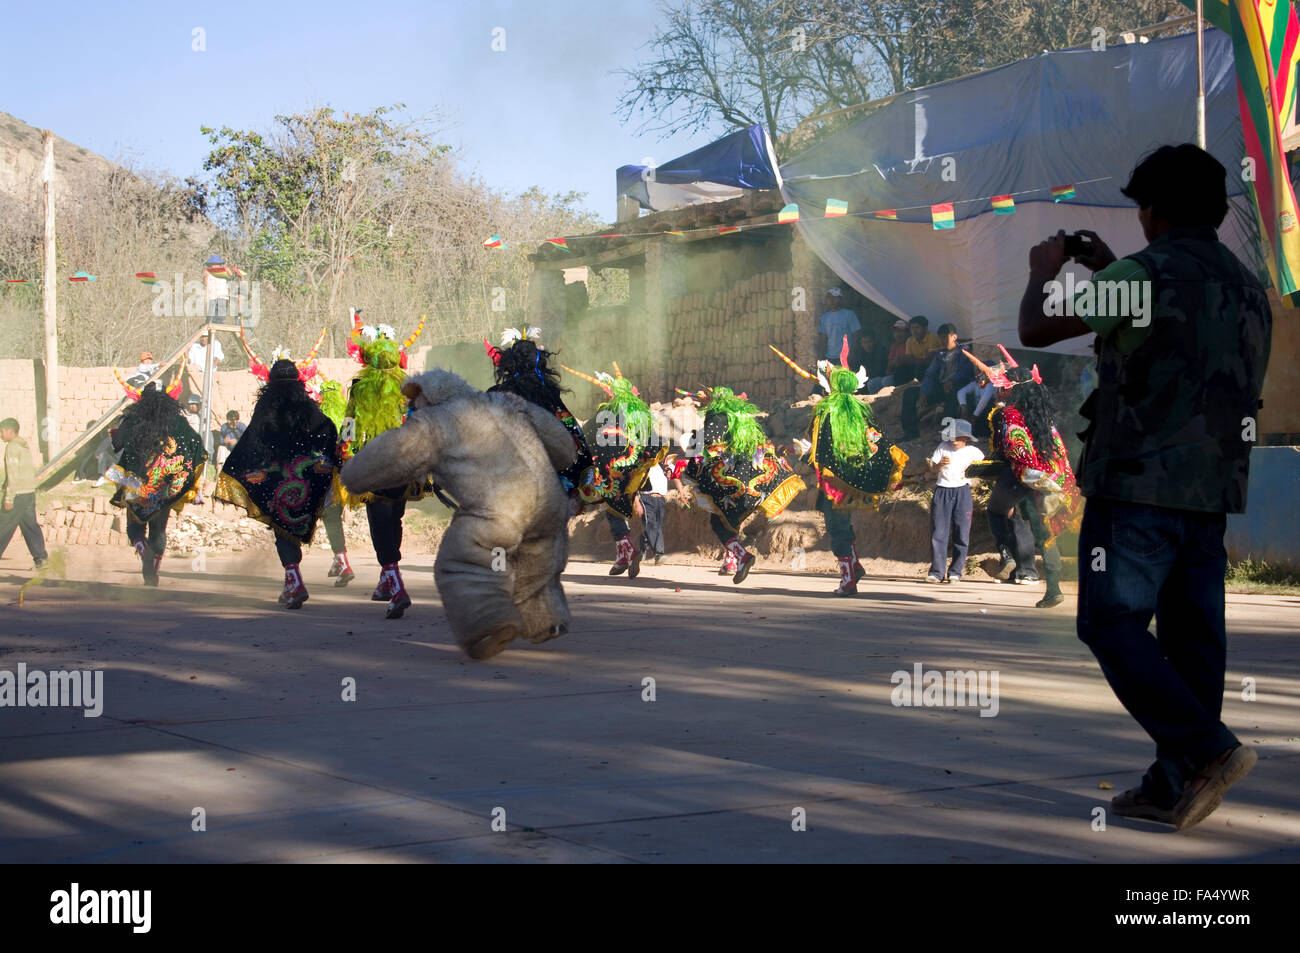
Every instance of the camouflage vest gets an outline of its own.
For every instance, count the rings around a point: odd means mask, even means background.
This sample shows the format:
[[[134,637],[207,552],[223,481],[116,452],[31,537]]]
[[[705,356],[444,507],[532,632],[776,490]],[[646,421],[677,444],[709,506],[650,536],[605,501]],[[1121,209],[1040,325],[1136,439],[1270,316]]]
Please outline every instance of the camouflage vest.
[[[1210,229],[1176,228],[1131,257],[1151,275],[1153,300],[1148,338],[1128,355],[1120,352],[1112,338],[1098,341],[1098,386],[1080,411],[1089,421],[1077,481],[1084,495],[1178,509],[1235,514],[1245,511],[1251,442],[1243,418],[1255,419],[1271,342],[1271,310],[1261,284]]]

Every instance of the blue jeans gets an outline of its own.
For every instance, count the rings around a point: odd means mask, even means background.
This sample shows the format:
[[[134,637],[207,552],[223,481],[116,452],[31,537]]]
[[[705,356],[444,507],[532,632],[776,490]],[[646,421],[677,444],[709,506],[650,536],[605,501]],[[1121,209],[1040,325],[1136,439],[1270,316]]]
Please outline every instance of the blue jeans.
[[[936,486],[931,503],[931,531],[932,559],[930,575],[940,578],[951,576],[960,578],[964,574],[968,551],[973,509],[972,492],[968,484],[953,488]],[[950,537],[953,551],[951,565],[947,563]]]
[[[1226,664],[1224,515],[1186,511],[1094,498],[1087,501],[1080,535],[1077,633],[1093,652],[1116,696],[1156,743],[1156,759],[1143,781],[1142,792],[1162,806],[1172,806],[1181,794],[1183,783],[1217,756],[1240,742],[1220,720]],[[1158,629],[1154,637],[1147,628],[1154,615]],[[1104,572],[1096,551],[1104,553]]]

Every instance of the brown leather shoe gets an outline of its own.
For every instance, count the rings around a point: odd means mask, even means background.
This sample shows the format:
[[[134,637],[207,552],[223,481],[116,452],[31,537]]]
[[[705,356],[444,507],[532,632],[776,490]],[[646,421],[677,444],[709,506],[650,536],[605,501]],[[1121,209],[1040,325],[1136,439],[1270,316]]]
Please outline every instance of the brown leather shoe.
[[[1116,816],[1154,821],[1173,825],[1174,808],[1161,808],[1143,794],[1140,787],[1135,787],[1113,797],[1111,803],[1112,811]]]
[[[1184,785],[1183,795],[1173,809],[1173,823],[1180,831],[1201,822],[1218,808],[1228,789],[1247,775],[1258,760],[1253,750],[1243,745],[1239,745],[1224,752]]]

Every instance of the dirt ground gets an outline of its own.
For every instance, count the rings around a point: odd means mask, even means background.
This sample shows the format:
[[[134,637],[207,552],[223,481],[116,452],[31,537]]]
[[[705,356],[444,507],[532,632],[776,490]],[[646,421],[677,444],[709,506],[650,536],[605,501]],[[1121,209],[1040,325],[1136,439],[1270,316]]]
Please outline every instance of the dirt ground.
[[[1300,598],[1229,596],[1230,652],[1224,718],[1262,758],[1214,816],[1187,833],[1109,815],[1109,797],[1137,781],[1152,756],[1151,743],[1118,704],[1073,629],[1073,606],[1033,610],[1041,589],[974,581],[940,588],[874,566],[856,599],[834,598],[831,575],[761,567],[741,586],[681,562],[646,568],[638,580],[608,577],[604,563],[572,561],[565,582],[575,619],[571,632],[542,646],[518,646],[483,664],[465,659],[450,639],[426,555],[407,559],[404,572],[416,603],[403,620],[389,621],[367,595],[378,573],[373,559],[358,555],[359,578],[346,590],[328,584],[328,554],[314,551],[303,564],[311,599],[299,613],[276,607],[279,571],[268,552],[168,559],[159,589],[143,588],[130,552],[87,549],[68,553],[59,578],[31,586],[25,552],[0,560],[0,669],[102,671],[102,715],[88,719],[78,708],[0,707],[0,861],[163,862],[693,861],[1110,862],[1294,861],[1300,858],[1300,745],[1294,716],[1300,693]],[[895,681],[917,667],[997,676],[996,707],[964,699],[918,707],[896,704]]]

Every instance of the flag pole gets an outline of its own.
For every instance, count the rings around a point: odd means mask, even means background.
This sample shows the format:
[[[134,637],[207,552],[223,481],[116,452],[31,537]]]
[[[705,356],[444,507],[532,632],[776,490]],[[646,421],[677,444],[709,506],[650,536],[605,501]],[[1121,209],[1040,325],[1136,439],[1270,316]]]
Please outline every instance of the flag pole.
[[[1197,0],[1196,9],[1197,87],[1196,116],[1196,143],[1202,149],[1206,149],[1205,98],[1204,81],[1203,18],[1203,0]]]

